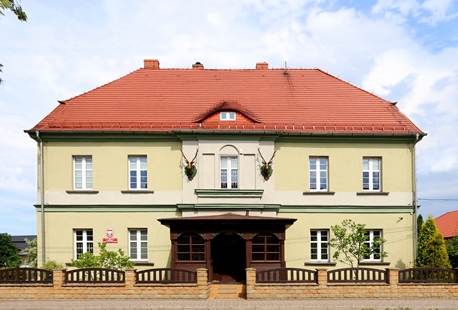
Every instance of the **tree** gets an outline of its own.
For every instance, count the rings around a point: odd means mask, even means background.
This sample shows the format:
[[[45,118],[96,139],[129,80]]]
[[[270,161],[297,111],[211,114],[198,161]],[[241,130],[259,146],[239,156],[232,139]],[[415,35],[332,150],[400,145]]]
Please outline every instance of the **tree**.
[[[421,228],[423,224],[424,223],[423,218],[421,214],[419,214],[417,218],[417,240],[418,240]]]
[[[134,262],[130,261],[128,256],[119,248],[117,252],[106,250],[106,244],[98,242],[98,245],[100,249],[100,255],[96,256],[92,252],[87,252],[80,255],[77,260],[72,260],[73,266],[80,268],[105,268],[122,270],[134,267]]]
[[[451,268],[446,246],[442,235],[437,228],[434,218],[430,214],[426,221],[422,224],[419,235],[418,241],[417,252],[417,256],[415,266],[418,267],[430,267]]]
[[[11,268],[19,267],[21,263],[21,260],[18,252],[18,248],[16,246],[12,241],[10,235],[6,233],[0,233],[0,267],[13,267]]]
[[[20,21],[27,21],[27,16],[20,5],[17,4],[15,0],[0,0],[0,15],[4,16],[4,11],[8,10],[14,13]],[[2,72],[1,68],[4,66],[0,63],[0,73]],[[2,79],[0,77],[0,84],[2,83]]]
[[[37,266],[37,239],[30,240],[27,238],[25,238],[25,240],[28,246],[25,250],[27,251],[27,257],[26,262],[27,266],[36,268]]]
[[[446,242],[446,246],[450,263],[451,263],[452,268],[457,268],[458,266],[458,237],[455,237],[450,240],[447,240]]]
[[[365,224],[358,224],[350,219],[346,219],[339,225],[331,226],[331,229],[334,235],[329,241],[329,245],[335,249],[333,256],[334,259],[345,264],[349,265],[353,268],[356,260],[356,266],[359,267],[360,262],[366,258],[374,254],[384,258],[388,254],[382,250],[382,245],[387,241],[381,238],[374,238],[372,244],[368,244],[368,236],[365,228]]]

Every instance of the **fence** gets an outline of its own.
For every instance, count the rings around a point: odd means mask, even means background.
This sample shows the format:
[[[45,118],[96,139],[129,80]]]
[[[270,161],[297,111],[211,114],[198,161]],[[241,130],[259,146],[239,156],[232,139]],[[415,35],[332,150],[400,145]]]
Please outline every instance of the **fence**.
[[[125,283],[125,275],[124,271],[102,268],[83,268],[81,269],[71,270],[65,272],[65,283]]]
[[[309,270],[305,269],[293,268],[276,268],[278,269],[261,270],[256,272],[256,282],[259,283],[316,283],[316,271]]]
[[[457,271],[456,269],[452,270],[448,269],[428,267],[423,267],[421,268],[412,268],[399,271],[399,283],[458,283]]]
[[[328,271],[327,276],[327,283],[353,283],[355,282],[360,283],[387,283],[388,278],[387,273],[389,271],[370,268],[342,268],[344,269],[339,269]]]
[[[190,283],[197,283],[197,272],[188,270],[167,268],[154,268],[156,269],[151,269],[139,271],[136,272],[136,283]]]
[[[12,268],[8,269],[0,269],[0,284],[10,284],[33,283],[41,283],[45,284],[49,283],[53,283],[53,275],[52,271],[34,268]]]

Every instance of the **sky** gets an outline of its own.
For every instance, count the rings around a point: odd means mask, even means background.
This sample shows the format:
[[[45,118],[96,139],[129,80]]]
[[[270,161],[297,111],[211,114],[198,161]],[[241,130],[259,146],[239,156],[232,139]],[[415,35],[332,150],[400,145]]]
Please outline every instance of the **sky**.
[[[37,201],[37,144],[23,131],[31,128],[58,105],[57,101],[71,98],[121,77],[143,66],[143,59],[159,59],[161,68],[189,68],[198,60],[207,68],[255,68],[256,62],[268,62],[270,68],[317,68],[392,102],[398,102],[397,107],[428,135],[416,145],[417,189],[418,202],[423,218],[431,214],[435,217],[458,208],[458,2],[453,0],[227,0],[194,1],[184,0],[155,1],[21,0],[20,4],[28,16],[28,22],[20,22],[10,11],[0,18],[0,63],[3,64],[0,91],[0,231],[13,235],[36,234],[36,212],[33,206]]]

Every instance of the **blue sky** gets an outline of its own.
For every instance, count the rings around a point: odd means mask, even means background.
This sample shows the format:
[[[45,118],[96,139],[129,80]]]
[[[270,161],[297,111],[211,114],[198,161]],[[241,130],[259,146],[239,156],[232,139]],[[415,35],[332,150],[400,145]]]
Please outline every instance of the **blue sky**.
[[[27,22],[20,22],[9,12],[0,17],[0,62],[4,66],[0,91],[0,231],[13,235],[36,234],[36,214],[33,205],[37,201],[36,184],[36,143],[22,131],[32,127],[57,106],[57,101],[78,95],[142,67],[144,58],[158,58],[163,68],[189,68],[198,60],[207,68],[254,68],[256,62],[267,61],[272,68],[288,67],[305,68],[318,68],[388,100],[398,102],[398,107],[428,135],[417,146],[417,178],[420,212],[425,216],[430,214],[436,217],[444,213],[458,208],[458,139],[456,135],[458,124],[458,2],[451,0],[330,0],[298,1],[267,0],[151,1],[21,0],[21,4],[29,18]]]

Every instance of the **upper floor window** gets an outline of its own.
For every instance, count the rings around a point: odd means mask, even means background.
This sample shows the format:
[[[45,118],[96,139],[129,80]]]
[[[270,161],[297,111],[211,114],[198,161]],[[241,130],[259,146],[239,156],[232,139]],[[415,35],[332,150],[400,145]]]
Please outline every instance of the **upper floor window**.
[[[148,260],[148,246],[147,229],[129,229],[129,255],[130,259],[135,260]]]
[[[362,174],[363,186],[363,190],[370,191],[380,191],[380,179],[381,159],[379,158],[363,158],[363,170]]]
[[[88,252],[93,253],[93,231],[92,229],[88,229],[86,230],[74,230],[74,258],[77,259],[82,254]]]
[[[311,260],[314,261],[329,261],[329,248],[328,244],[329,240],[329,231],[327,230],[311,230]]]
[[[225,188],[234,189],[238,188],[238,156],[221,156],[220,168],[221,172],[221,188]]]
[[[129,189],[135,190],[138,189],[147,189],[147,156],[130,156],[129,159]]]
[[[92,173],[92,157],[88,156],[82,157],[73,157],[74,175],[74,190],[91,190],[93,186]]]
[[[367,231],[366,232],[366,240],[365,244],[370,248],[374,247],[374,241],[378,239],[382,238],[382,231],[380,230],[369,230]],[[365,260],[374,261],[381,261],[382,256],[381,255],[381,246],[377,246],[379,247],[375,247],[374,252],[372,255],[368,255],[364,257]]]
[[[324,157],[309,157],[310,175],[310,191],[328,191],[328,158]]]
[[[236,113],[234,112],[220,112],[220,120],[236,120]]]

